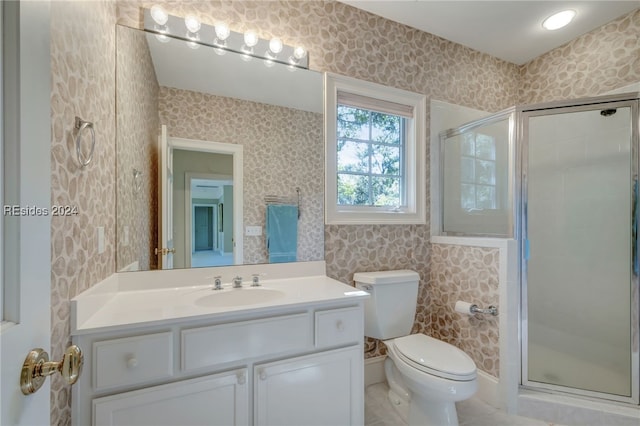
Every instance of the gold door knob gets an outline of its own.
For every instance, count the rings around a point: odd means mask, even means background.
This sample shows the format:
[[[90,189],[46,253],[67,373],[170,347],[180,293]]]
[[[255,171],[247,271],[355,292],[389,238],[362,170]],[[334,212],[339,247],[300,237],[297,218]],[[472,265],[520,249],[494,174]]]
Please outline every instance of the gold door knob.
[[[81,349],[75,345],[71,345],[65,352],[60,362],[50,362],[48,354],[45,350],[38,348],[31,350],[26,358],[22,368],[20,383],[23,394],[28,395],[37,391],[44,383],[46,377],[53,374],[58,370],[67,384],[72,385],[77,381],[81,373],[84,359]]]

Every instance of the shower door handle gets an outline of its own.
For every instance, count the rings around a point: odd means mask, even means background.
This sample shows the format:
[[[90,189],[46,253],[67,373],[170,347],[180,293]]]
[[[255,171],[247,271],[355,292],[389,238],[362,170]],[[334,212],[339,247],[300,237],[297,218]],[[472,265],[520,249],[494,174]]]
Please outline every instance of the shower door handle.
[[[632,268],[634,276],[640,276],[640,262],[638,250],[638,230],[640,215],[640,191],[638,177],[639,176],[635,175],[633,180],[632,213]]]

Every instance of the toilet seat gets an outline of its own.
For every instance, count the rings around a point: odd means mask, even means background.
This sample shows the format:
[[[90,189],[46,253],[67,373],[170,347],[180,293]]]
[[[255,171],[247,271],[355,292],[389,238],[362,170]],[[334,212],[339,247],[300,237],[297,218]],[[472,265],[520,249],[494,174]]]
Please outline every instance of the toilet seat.
[[[476,366],[473,360],[465,353],[451,344],[432,338],[423,334],[415,334],[394,339],[389,343],[393,343],[400,360],[412,367],[431,375],[447,379],[459,381],[467,381],[476,379]]]

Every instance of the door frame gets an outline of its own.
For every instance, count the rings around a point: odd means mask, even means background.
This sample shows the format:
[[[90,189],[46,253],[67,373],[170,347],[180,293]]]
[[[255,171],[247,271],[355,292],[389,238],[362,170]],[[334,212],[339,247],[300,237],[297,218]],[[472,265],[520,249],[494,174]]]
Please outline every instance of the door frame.
[[[233,176],[220,174],[209,174],[205,173],[185,172],[185,219],[184,228],[185,240],[184,244],[185,248],[185,268],[191,268],[192,255],[191,250],[193,242],[192,215],[193,215],[191,201],[191,183],[192,179],[201,179],[218,180],[233,181]],[[236,195],[234,191],[234,200]],[[197,204],[201,206],[205,204]]]
[[[12,55],[11,68],[0,67],[1,80],[6,83],[1,98],[3,123],[0,132],[4,163],[12,167],[3,171],[3,186],[10,182],[11,192],[2,192],[3,203],[49,209],[51,202],[51,115],[50,26],[51,2],[47,1],[4,2],[0,6],[4,20],[2,24],[4,34],[11,30],[12,37],[2,40],[4,53]],[[0,327],[0,395],[0,424],[27,425],[44,425],[50,423],[50,379],[47,379],[39,391],[29,396],[22,395],[19,378],[23,362],[31,349],[39,347],[51,352],[51,220],[48,214],[5,217],[12,222],[2,230],[3,246],[11,249],[0,251],[3,263],[2,290],[8,290],[3,297],[4,306],[9,309],[4,310]],[[15,268],[12,275],[5,275],[11,265]],[[15,231],[8,242],[6,238],[9,231]],[[11,260],[6,258],[6,254],[16,254]],[[73,122],[64,124],[72,130]]]
[[[518,122],[519,134],[518,153],[520,160],[518,166],[518,210],[517,221],[519,245],[520,313],[520,360],[521,374],[520,383],[521,387],[620,402],[638,406],[640,402],[640,356],[637,349],[631,348],[631,397],[626,397],[605,393],[530,381],[528,377],[528,270],[527,265],[529,249],[527,228],[528,220],[528,149],[529,145],[528,126],[528,118],[536,116],[559,114],[570,112],[580,112],[600,109],[629,107],[631,111],[631,184],[633,192],[633,179],[638,177],[640,166],[640,139],[638,114],[640,110],[640,93],[629,93],[617,95],[607,95],[599,97],[531,105],[520,108]],[[640,315],[639,310],[640,302],[637,295],[640,290],[640,279],[632,270],[630,288],[630,296],[631,326],[630,340],[638,332]],[[638,247],[638,239],[629,242]],[[632,192],[632,205],[637,202]]]
[[[238,144],[233,144],[201,140],[189,139],[173,137],[169,136],[168,138],[171,142],[174,149],[229,155],[233,157],[233,172],[232,174],[233,182],[233,254],[234,264],[239,265],[243,264],[243,153],[243,146]],[[185,241],[185,261],[191,264],[190,242]],[[190,219],[190,211],[185,216],[185,221]],[[190,228],[189,232],[185,232],[186,238],[190,238]],[[187,180],[185,175],[185,188]]]

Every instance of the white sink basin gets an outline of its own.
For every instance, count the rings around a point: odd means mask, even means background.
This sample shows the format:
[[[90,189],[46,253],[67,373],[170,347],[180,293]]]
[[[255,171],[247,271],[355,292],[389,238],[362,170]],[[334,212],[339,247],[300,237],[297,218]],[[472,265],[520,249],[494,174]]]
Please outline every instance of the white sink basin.
[[[211,290],[210,294],[201,297],[195,300],[195,305],[206,307],[223,307],[240,306],[258,304],[269,302],[284,297],[285,293],[282,291],[269,288],[254,288],[250,287],[248,288],[217,290]]]

